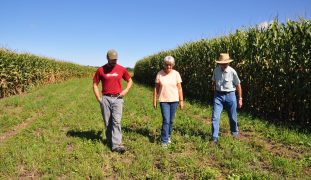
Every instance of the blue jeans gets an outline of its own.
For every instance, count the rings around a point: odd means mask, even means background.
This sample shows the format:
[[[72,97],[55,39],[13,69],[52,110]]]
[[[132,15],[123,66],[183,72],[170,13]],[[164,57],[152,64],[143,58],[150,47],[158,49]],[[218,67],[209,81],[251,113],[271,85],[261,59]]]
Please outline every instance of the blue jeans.
[[[214,97],[214,103],[212,119],[212,138],[213,140],[218,139],[219,130],[220,118],[221,113],[224,106],[227,110],[230,123],[230,128],[232,135],[238,135],[237,113],[237,104],[235,92],[234,91],[226,94],[224,94],[216,92],[216,94]]]
[[[168,143],[169,136],[170,138],[171,136],[173,123],[176,110],[178,106],[178,102],[160,102],[160,104],[162,116],[163,121],[162,122],[161,139],[162,143],[164,144]]]

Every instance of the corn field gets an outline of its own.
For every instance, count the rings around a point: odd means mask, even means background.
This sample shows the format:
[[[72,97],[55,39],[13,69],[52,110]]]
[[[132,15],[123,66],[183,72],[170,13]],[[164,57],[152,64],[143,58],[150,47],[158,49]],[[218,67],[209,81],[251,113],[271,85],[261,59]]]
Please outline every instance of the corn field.
[[[172,50],[161,52],[145,58],[137,62],[134,69],[134,78],[138,81],[146,84],[153,85],[156,73],[163,68],[162,64],[163,58],[167,55],[172,55],[176,61],[175,69],[180,72],[183,80],[183,89],[187,98],[192,98],[205,102],[212,102],[213,92],[211,84],[212,74],[213,70],[216,66],[215,61],[221,52],[228,52],[234,61],[230,64],[237,71],[240,78],[243,90],[243,110],[251,113],[257,115],[281,122],[294,122],[309,128],[311,121],[311,58],[311,20],[300,19],[299,21],[289,21],[279,24],[277,20],[264,29],[254,27],[239,30],[226,36],[209,40],[205,39],[195,42],[187,43]]]
[[[75,64],[67,62],[58,61],[51,59],[34,55],[28,53],[20,54],[7,49],[0,49],[0,75],[1,79],[0,84],[0,98],[6,97],[12,95],[19,94],[25,91],[30,87],[40,84],[45,84],[63,81],[68,79],[75,78],[85,77],[90,75],[95,72],[95,68],[91,67],[82,66]]]

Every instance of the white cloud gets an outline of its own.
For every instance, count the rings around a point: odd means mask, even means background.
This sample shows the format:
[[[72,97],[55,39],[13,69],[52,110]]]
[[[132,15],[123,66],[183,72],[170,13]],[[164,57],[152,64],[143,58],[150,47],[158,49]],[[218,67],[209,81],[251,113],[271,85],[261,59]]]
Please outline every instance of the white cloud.
[[[266,21],[259,23],[257,26],[258,29],[267,29],[270,23]]]

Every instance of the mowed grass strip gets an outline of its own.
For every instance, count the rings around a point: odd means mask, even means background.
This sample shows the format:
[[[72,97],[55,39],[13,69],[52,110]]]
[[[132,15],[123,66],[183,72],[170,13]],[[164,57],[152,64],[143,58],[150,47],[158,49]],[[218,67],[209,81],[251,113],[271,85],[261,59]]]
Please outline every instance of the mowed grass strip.
[[[99,107],[93,95],[91,78],[72,80],[63,83],[50,85],[34,90],[27,94],[1,99],[0,104],[1,109],[0,120],[0,136],[11,131],[21,123],[28,122],[26,127],[13,136],[6,139],[0,144],[0,178],[5,179],[14,177],[27,178],[74,178],[83,179],[87,178],[154,179],[182,179],[249,178],[267,179],[298,178],[311,177],[311,135],[282,127],[277,127],[259,119],[240,113],[239,120],[241,136],[237,141],[230,136],[228,119],[225,113],[222,113],[220,142],[218,146],[211,145],[208,141],[211,131],[211,107],[191,102],[186,102],[184,111],[178,110],[175,119],[172,139],[173,143],[167,150],[160,147],[161,117],[160,109],[154,110],[152,104],[152,89],[136,83],[125,98],[122,126],[123,130],[123,141],[128,150],[125,154],[121,155],[113,152],[106,146],[102,120]]]

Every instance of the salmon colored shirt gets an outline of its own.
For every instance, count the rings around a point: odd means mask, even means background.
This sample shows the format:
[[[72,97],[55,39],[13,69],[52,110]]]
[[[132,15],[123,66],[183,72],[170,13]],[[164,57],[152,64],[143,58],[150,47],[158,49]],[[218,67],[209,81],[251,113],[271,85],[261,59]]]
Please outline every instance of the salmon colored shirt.
[[[180,74],[176,70],[172,70],[170,73],[166,74],[163,69],[159,73],[158,71],[155,81],[155,83],[159,83],[160,86],[158,95],[159,101],[160,102],[177,102],[179,101],[179,97],[177,83],[181,83],[182,81]]]

